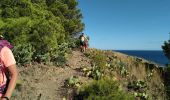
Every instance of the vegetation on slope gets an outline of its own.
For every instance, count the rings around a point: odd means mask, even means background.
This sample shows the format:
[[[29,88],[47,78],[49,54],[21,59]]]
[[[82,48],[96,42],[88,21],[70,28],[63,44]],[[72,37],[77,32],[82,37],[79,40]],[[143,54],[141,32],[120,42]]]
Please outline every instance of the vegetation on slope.
[[[123,92],[119,86],[119,84],[115,81],[111,79],[105,79],[107,78],[99,80],[98,81],[94,81],[89,85],[87,85],[80,89],[82,90],[79,90],[79,95],[74,98],[76,100],[132,100],[134,99],[133,95],[131,95],[127,93]]]
[[[0,32],[4,34],[6,39],[8,39],[15,47],[13,51],[18,63],[23,64],[34,62],[44,63],[50,65],[51,63],[54,64],[61,65],[66,63],[67,53],[72,47],[76,47],[76,41],[71,37],[76,35],[84,29],[84,25],[81,20],[82,16],[80,9],[77,8],[78,2],[75,0],[0,0]],[[162,71],[158,66],[142,60],[142,59],[132,57],[123,55],[118,53],[114,53],[111,51],[104,51],[90,49],[85,55],[92,60],[91,63],[92,66],[82,66],[81,70],[85,75],[87,77],[94,79],[95,81],[90,84],[86,86],[82,87],[77,95],[75,95],[75,100],[80,95],[85,99],[98,99],[102,98],[115,99],[132,99],[135,95],[135,98],[155,100],[163,100],[165,95],[164,94],[164,89],[162,77]],[[33,76],[39,73],[30,73],[25,70],[23,75],[25,75],[22,81],[30,79],[24,79],[28,75],[32,75],[33,78],[32,81],[36,81],[35,84],[40,83],[37,81],[40,81],[39,77],[33,77]],[[34,96],[39,95],[36,87],[31,85],[31,87],[26,87],[28,88],[30,95],[32,90],[35,90],[37,94],[32,95]],[[70,81],[73,85],[79,83],[77,79],[70,78],[76,80],[75,84],[71,79]],[[28,99],[32,99],[31,94]],[[50,69],[50,73],[54,74]],[[128,96],[124,94],[128,92]],[[34,71],[34,68],[29,70]],[[23,98],[27,96],[22,95]],[[26,86],[27,82],[23,85]],[[169,93],[168,90],[167,88],[167,93]],[[46,80],[42,78],[41,80]],[[166,53],[167,55],[170,53]],[[44,69],[42,69],[45,73]]]
[[[164,85],[162,77],[163,73],[163,70],[157,65],[151,63],[142,59],[124,55],[122,54],[110,51],[103,51],[94,49],[90,49],[85,55],[91,59],[92,59],[92,68],[87,67],[83,67],[82,70],[86,76],[90,77],[94,79],[99,82],[99,83],[95,83],[94,81],[93,85],[89,85],[91,88],[84,87],[83,90],[85,92],[80,91],[80,95],[84,94],[85,99],[90,98],[92,94],[94,98],[96,94],[97,99],[100,94],[99,95],[97,91],[100,91],[98,90],[94,90],[94,88],[99,85],[96,85],[98,84],[102,85],[103,84],[108,85],[107,79],[106,82],[100,83],[101,80],[104,81],[103,79],[107,78],[112,79],[109,81],[115,81],[119,83],[119,89],[120,89],[127,92],[125,93],[129,93],[137,98],[144,100],[164,100],[165,98]],[[104,93],[104,90],[101,89],[101,92]],[[90,93],[95,91],[97,93],[94,93],[90,94]],[[106,97],[110,95],[108,93],[108,95]],[[126,97],[125,94],[124,97]],[[101,97],[102,99],[102,94]]]
[[[73,43],[72,39],[71,37],[82,31],[84,29],[84,25],[81,20],[82,19],[82,15],[80,9],[77,8],[78,3],[77,0],[1,0],[0,3],[0,31],[5,37],[7,39],[15,46],[14,52],[16,56],[17,62],[22,64],[25,63],[30,63],[31,61],[42,62],[55,62],[60,61],[60,60],[65,54],[62,53],[60,49],[64,50],[68,48],[70,46],[70,42]]]
[[[164,80],[166,89],[167,99],[169,100],[170,98],[170,94],[169,96],[170,92],[170,83],[169,85],[170,81],[170,64],[167,64],[167,66],[165,68]],[[162,46],[163,51],[166,57],[168,58],[168,59],[170,63],[170,40],[167,41],[166,40]],[[170,33],[169,34],[170,36]]]

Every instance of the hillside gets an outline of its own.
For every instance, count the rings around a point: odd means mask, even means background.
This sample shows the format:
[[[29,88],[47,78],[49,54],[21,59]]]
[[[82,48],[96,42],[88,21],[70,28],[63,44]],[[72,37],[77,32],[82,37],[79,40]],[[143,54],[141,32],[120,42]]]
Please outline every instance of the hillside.
[[[71,100],[76,93],[76,88],[81,86],[74,87],[76,86],[68,86],[66,80],[72,76],[75,76],[78,80],[79,85],[83,85],[90,84],[94,78],[92,70],[91,75],[86,73],[83,69],[87,71],[91,69],[95,66],[102,66],[101,77],[109,77],[116,81],[120,84],[121,89],[126,92],[133,94],[140,100],[141,96],[137,96],[138,94],[143,93],[147,94],[147,99],[154,100],[164,100],[165,95],[164,90],[162,74],[162,70],[158,65],[152,64],[145,60],[116,52],[96,50],[97,49],[89,49],[86,53],[82,53],[78,50],[74,50],[69,55],[67,59],[67,63],[63,66],[53,66],[35,63],[31,65],[23,66],[19,66],[20,80],[19,78],[18,84],[11,100],[60,100],[64,99]]]

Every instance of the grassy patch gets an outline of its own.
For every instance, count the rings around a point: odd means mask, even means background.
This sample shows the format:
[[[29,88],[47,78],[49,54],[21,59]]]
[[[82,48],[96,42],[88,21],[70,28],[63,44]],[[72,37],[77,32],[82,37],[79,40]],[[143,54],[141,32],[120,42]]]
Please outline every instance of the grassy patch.
[[[85,86],[80,89],[78,94],[75,96],[75,100],[134,100],[134,97],[130,94],[125,93],[120,90],[122,90],[119,85],[118,83],[111,79],[106,78],[104,79],[100,79],[102,80],[95,81],[90,84]]]

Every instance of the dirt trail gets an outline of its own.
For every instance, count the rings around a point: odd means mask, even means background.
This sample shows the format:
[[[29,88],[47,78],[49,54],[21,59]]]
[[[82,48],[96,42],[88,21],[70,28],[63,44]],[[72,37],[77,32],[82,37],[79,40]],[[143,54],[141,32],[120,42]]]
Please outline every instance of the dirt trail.
[[[72,54],[73,54],[68,60],[68,65],[73,69],[75,69],[79,68],[83,66],[87,67],[91,66],[90,61],[86,56],[85,58],[85,55],[79,51],[73,51]]]
[[[84,54],[79,51],[72,51],[72,55],[69,57],[68,58],[67,66],[62,67],[50,66],[39,64],[32,65],[28,67],[21,67],[19,68],[20,74],[21,86],[18,86],[14,93],[12,98],[10,99],[13,100],[62,100],[62,98],[67,96],[68,95],[70,91],[68,88],[64,87],[64,81],[70,77],[73,76],[78,76],[81,81],[85,81],[88,80],[87,78],[82,76],[82,74],[78,69],[83,66],[92,66],[90,65],[90,61],[86,56],[85,58]]]

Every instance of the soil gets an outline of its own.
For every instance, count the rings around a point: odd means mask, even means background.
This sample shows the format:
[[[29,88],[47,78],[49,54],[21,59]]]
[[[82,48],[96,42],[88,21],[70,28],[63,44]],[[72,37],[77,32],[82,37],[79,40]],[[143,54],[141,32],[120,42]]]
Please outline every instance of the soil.
[[[18,67],[19,71],[19,78],[18,83],[19,83],[16,88],[11,99],[12,100],[64,100],[66,97],[68,100],[72,100],[73,89],[71,88],[66,87],[64,84],[66,79],[67,79],[72,76],[77,76],[83,84],[89,80],[88,78],[83,76],[83,74],[79,69],[84,66],[88,66],[89,67],[91,66],[90,59],[84,56],[84,54],[77,50],[74,50],[70,56],[68,57],[66,65],[62,67],[53,66],[49,66],[42,64],[33,64],[26,67],[20,66],[22,67]]]

